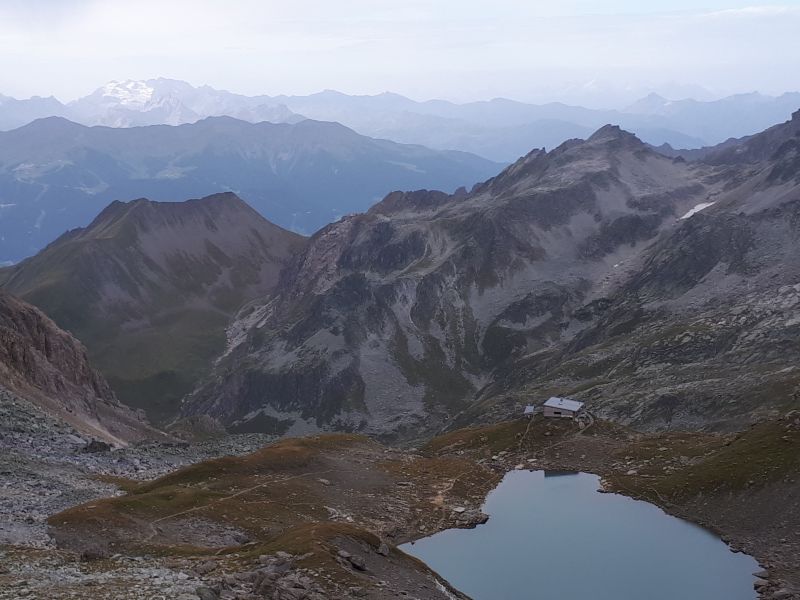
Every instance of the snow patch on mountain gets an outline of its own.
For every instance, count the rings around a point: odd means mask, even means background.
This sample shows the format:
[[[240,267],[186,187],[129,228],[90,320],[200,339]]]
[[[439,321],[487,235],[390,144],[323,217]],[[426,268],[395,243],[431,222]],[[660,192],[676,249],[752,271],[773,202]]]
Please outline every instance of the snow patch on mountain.
[[[696,205],[687,212],[680,218],[681,220],[689,218],[695,214],[715,204],[715,202],[709,202],[705,203],[700,203]]]
[[[154,88],[143,81],[128,80],[121,82],[115,80],[108,83],[100,89],[102,97],[112,98],[118,101],[122,105],[131,108],[143,107],[152,100],[155,92]]]

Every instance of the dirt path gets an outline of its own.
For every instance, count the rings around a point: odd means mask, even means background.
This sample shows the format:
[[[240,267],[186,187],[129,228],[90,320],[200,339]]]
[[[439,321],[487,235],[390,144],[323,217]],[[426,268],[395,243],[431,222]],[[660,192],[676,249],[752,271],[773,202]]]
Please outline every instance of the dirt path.
[[[164,516],[152,521],[149,525],[151,532],[144,540],[146,543],[152,541],[160,532],[156,526],[159,523],[189,514],[210,508],[221,503],[243,496],[270,485],[278,485],[289,481],[312,476],[320,476],[334,472],[329,469],[322,471],[305,473],[289,477],[262,483],[239,491],[235,493],[189,509]],[[275,503],[274,501],[266,501],[264,502]]]

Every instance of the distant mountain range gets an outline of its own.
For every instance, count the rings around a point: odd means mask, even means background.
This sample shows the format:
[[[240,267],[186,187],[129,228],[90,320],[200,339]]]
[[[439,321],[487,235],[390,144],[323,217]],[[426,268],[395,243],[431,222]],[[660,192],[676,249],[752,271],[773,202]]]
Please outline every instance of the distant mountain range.
[[[696,148],[719,143],[729,138],[753,134],[788,118],[800,105],[800,93],[788,93],[775,97],[754,93],[737,95],[713,101],[683,100],[672,101],[653,94],[619,110],[597,110],[557,103],[529,104],[501,98],[461,104],[438,100],[419,102],[391,93],[368,96],[355,96],[329,91],[303,96],[247,96],[214,89],[208,86],[194,87],[185,82],[166,79],[153,79],[144,81],[113,81],[87,96],[64,105],[53,98],[14,99],[0,96],[0,129],[16,128],[40,117],[61,116],[82,124],[121,127],[161,124],[175,125],[194,122],[210,116],[229,116],[252,122],[295,123],[305,118],[339,122],[363,135],[438,149],[467,151],[495,161],[512,162],[533,148],[553,148],[568,139],[587,136],[605,123],[615,123],[634,133],[642,140],[656,146],[666,143],[675,148]]]
[[[398,189],[440,188],[452,191],[461,186],[469,186],[498,172],[503,165],[461,152],[435,150],[365,137],[340,124],[305,119],[295,124],[252,123],[228,117],[210,117],[192,124],[120,128],[80,125],[58,116],[39,120],[12,131],[0,132],[0,262],[14,262],[33,254],[70,228],[84,226],[111,201],[145,197],[155,200],[177,200],[233,190],[274,223],[297,232],[310,233],[345,214],[364,211],[388,193]]]

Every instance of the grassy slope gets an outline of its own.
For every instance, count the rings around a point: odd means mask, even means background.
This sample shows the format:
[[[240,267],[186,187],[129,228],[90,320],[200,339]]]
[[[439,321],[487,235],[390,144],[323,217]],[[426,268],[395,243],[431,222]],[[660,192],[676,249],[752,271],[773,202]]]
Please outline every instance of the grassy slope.
[[[479,505],[498,477],[470,461],[454,457],[430,458],[387,449],[362,436],[341,434],[282,440],[248,456],[221,458],[192,465],[148,483],[127,485],[128,494],[75,507],[49,519],[61,544],[75,548],[90,539],[118,550],[173,552],[187,545],[199,548],[208,544],[203,537],[209,528],[244,532],[248,538],[265,544],[290,529],[312,523],[346,520],[359,527],[403,539],[436,530],[437,524],[455,518],[446,507],[451,503]]]
[[[690,462],[682,468],[666,473],[655,469],[642,471],[635,476],[616,476],[611,484],[626,490],[635,491],[642,496],[678,504],[701,495],[711,496],[750,491],[788,477],[795,477],[800,471],[800,428],[790,428],[780,421],[772,421],[758,424],[739,434],[723,437],[694,434],[683,434],[655,437],[625,450],[629,454],[645,460],[652,460],[658,453],[658,448],[668,444],[670,450],[688,458]]]

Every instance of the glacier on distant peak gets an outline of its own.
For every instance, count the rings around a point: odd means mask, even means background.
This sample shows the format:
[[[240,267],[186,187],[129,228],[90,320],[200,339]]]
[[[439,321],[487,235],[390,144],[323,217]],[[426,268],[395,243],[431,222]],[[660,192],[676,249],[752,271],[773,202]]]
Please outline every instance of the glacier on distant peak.
[[[145,105],[152,100],[155,90],[145,82],[132,80],[120,81],[113,80],[101,88],[101,93],[103,97],[109,97],[118,100],[121,105],[133,107]]]

